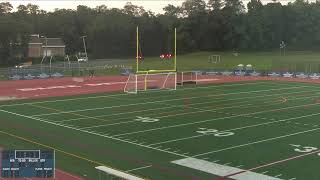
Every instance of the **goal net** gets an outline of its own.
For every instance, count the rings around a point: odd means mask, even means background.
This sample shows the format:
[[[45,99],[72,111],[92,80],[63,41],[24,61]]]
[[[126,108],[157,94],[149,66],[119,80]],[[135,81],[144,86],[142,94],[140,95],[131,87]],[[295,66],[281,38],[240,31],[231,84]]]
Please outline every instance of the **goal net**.
[[[170,72],[166,73],[156,73],[152,74],[148,73],[142,74],[130,74],[124,88],[124,92],[129,93],[138,93],[138,91],[162,90],[176,90],[177,78],[177,74],[174,72]]]
[[[198,78],[198,76],[199,72],[197,71],[188,71],[186,72],[179,72],[177,76],[177,83],[178,85],[191,84],[197,84]]]

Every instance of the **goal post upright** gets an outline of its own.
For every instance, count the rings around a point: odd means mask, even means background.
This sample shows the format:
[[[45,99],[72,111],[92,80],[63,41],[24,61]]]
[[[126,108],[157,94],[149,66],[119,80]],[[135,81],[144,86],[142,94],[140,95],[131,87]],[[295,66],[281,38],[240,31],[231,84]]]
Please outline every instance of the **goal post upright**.
[[[173,48],[171,51],[173,57],[170,58],[171,62],[170,65],[165,67],[166,68],[161,69],[161,66],[157,68],[153,69],[144,68],[140,63],[144,58],[141,51],[140,36],[139,30],[139,26],[136,26],[136,68],[135,73],[129,75],[128,79],[124,87],[124,92],[129,93],[136,94],[140,91],[146,91],[160,89],[172,90],[176,90],[177,80],[177,36],[177,31],[175,27],[173,31],[172,30],[169,32],[173,34],[174,38],[170,38],[172,42],[170,43]]]
[[[141,48],[140,45],[140,40],[139,26],[137,26],[136,29],[136,74],[143,73],[154,73],[171,72],[177,72],[177,30],[178,29],[174,28],[174,43],[173,41],[174,48],[174,52],[173,65],[172,69],[164,69],[146,70],[140,70],[139,63],[140,59],[139,50]],[[145,57],[140,57],[143,58]]]
[[[136,30],[136,73],[140,72],[139,71],[139,28],[137,25]]]
[[[174,69],[177,73],[177,39],[176,34],[177,36],[176,28],[174,28]]]

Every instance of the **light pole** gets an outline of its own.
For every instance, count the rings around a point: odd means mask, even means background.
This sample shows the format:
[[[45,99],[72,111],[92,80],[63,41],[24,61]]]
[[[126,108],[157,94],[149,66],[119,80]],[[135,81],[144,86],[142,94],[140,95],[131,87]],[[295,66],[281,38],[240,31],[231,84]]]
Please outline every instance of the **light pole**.
[[[86,58],[87,62],[88,60],[87,52],[86,48],[86,45],[85,38],[88,36],[83,36],[79,37],[82,38],[83,42],[84,49]]]
[[[47,37],[45,36],[41,36],[41,38],[45,38],[45,57],[47,57]]]
[[[45,36],[41,36],[41,38],[45,38],[45,53],[43,53],[43,57],[41,61],[41,73],[42,71],[42,65],[44,60],[47,56],[47,37]]]

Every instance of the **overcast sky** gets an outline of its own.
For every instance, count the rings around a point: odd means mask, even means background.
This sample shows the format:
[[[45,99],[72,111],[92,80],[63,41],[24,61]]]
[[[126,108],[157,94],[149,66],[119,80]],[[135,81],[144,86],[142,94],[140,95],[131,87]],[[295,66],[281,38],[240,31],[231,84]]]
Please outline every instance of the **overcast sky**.
[[[167,4],[180,5],[181,5],[184,0],[130,0],[90,0],[55,0],[57,1],[49,0],[36,0],[32,1],[28,0],[10,0],[9,2],[16,8],[17,6],[21,4],[25,5],[29,3],[35,4],[39,5],[41,10],[42,9],[48,11],[52,11],[56,8],[62,9],[63,8],[70,9],[74,9],[79,5],[85,5],[90,7],[93,8],[100,5],[104,4],[105,5],[109,8],[122,8],[128,1],[132,2],[132,4],[140,6],[143,6],[146,10],[150,10],[156,13],[161,13],[164,11],[162,10]],[[277,0],[285,4],[289,2],[293,2],[295,0]],[[263,4],[264,3],[270,2],[270,0],[262,0]],[[244,4],[246,5],[249,0],[243,0]],[[0,0],[0,2],[4,2],[6,1]]]

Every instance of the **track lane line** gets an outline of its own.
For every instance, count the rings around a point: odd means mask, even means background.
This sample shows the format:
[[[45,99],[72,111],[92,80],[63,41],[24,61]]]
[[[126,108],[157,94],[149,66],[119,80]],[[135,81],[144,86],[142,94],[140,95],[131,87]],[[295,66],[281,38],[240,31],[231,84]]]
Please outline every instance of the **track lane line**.
[[[4,107],[17,106],[32,104],[47,103],[64,102],[68,101],[83,100],[91,99],[104,98],[122,96],[128,96],[128,94],[115,94],[113,95],[95,96],[84,97],[74,98],[64,99],[54,100],[40,101],[25,103],[16,104],[0,105],[0,108]],[[263,84],[274,84],[281,85],[281,83],[276,83],[268,81],[264,81],[264,82],[259,81],[257,82],[238,83],[228,84],[224,84],[220,86],[219,87],[238,86],[248,85]],[[218,88],[217,86],[213,86],[196,87],[186,88],[181,89],[177,89],[176,91],[180,91],[198,89],[214,89]],[[152,91],[152,93],[163,92],[161,91]],[[141,92],[141,94],[146,94],[151,92]],[[307,87],[311,87],[309,86],[304,86]]]

